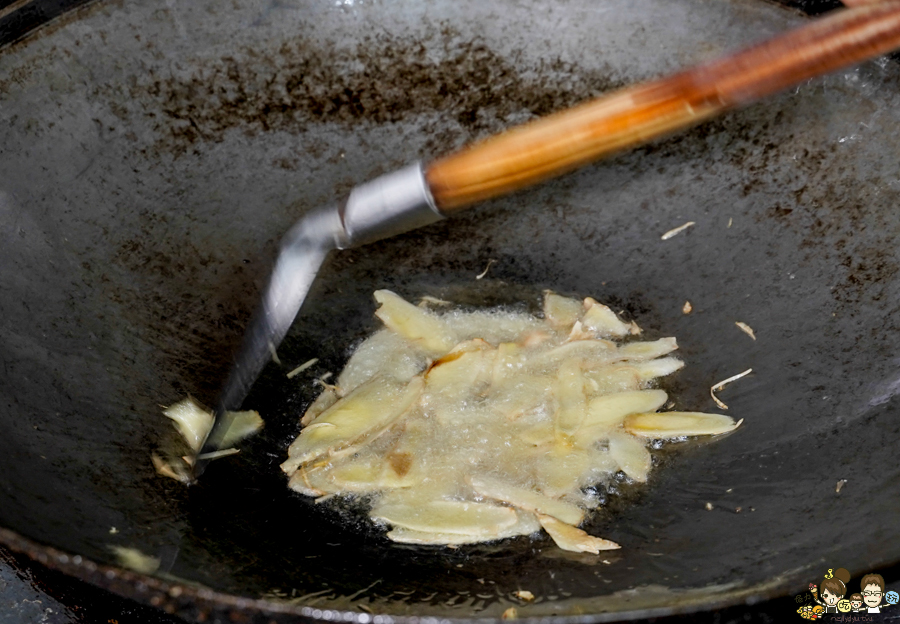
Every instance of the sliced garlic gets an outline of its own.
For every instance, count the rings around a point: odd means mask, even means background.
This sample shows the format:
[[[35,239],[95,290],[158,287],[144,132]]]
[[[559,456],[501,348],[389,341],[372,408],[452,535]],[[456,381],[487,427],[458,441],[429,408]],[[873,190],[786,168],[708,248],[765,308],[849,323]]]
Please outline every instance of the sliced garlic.
[[[108,547],[115,555],[118,561],[121,566],[139,573],[148,575],[156,572],[160,565],[160,559],[145,554],[138,549],[119,545],[113,545]]]
[[[391,291],[385,290],[379,290],[374,293],[375,300],[381,305],[375,314],[388,328],[407,339],[429,353],[440,356],[451,350],[457,341],[445,323],[433,314],[406,301]]]
[[[545,320],[554,328],[568,331],[582,315],[583,310],[582,305],[578,300],[561,296],[550,291],[546,291],[544,296],[543,309]]]
[[[556,439],[553,425],[549,423],[539,423],[521,431],[518,436],[521,441],[533,446],[539,446],[553,443]]]
[[[582,486],[583,476],[590,467],[592,458],[589,453],[583,450],[574,449],[567,445],[554,443],[535,460],[535,482],[542,493],[554,498],[559,498],[573,491],[577,490]]]
[[[306,426],[309,424],[322,413],[336,403],[339,397],[334,387],[325,387],[322,392],[317,398],[309,407],[300,421],[301,425]]]
[[[497,479],[486,477],[474,477],[470,479],[470,483],[475,492],[482,496],[507,503],[524,510],[550,515],[570,524],[577,525],[583,520],[583,511],[576,506],[556,500],[534,491],[507,483]]]
[[[669,337],[650,342],[634,342],[623,345],[618,348],[617,357],[620,359],[642,361],[651,360],[665,355],[677,349],[677,342],[675,338]]]
[[[635,481],[646,482],[651,466],[651,457],[649,452],[641,442],[629,434],[618,432],[613,432],[608,435],[610,457],[614,459],[624,473]]]
[[[398,488],[408,488],[421,483],[423,476],[420,470],[413,470],[413,459],[406,454],[401,454],[387,460],[372,454],[366,454],[351,461],[346,460],[309,472],[308,481],[311,486],[329,493],[360,493]],[[409,462],[401,460],[403,456],[409,457]]]
[[[589,394],[594,395],[614,394],[621,392],[641,390],[644,381],[640,372],[637,368],[630,366],[612,365],[603,367],[594,371],[585,371],[585,378]]]
[[[226,412],[222,417],[224,421],[222,431],[224,432],[218,446],[222,448],[230,447],[253,434],[263,427],[264,422],[257,411],[237,411],[235,412]]]
[[[598,365],[604,365],[617,359],[627,359],[627,354],[624,358],[614,343],[606,340],[580,340],[565,343],[534,355],[528,362],[530,368],[541,368],[556,367],[566,360],[574,358],[582,358],[588,365],[593,364],[595,369]]]
[[[389,329],[382,329],[374,334],[360,345],[350,358],[338,377],[336,383],[343,393],[349,393],[366,381],[376,376],[391,378],[399,383],[405,383],[422,372],[428,361],[426,355],[417,349],[411,349],[409,340]]]
[[[581,320],[583,328],[601,338],[621,338],[632,333],[632,325],[622,322],[610,308],[590,298],[586,298],[583,303],[586,310]],[[639,328],[636,333],[640,332]]]
[[[555,380],[543,376],[522,374],[492,386],[488,395],[494,412],[512,422],[527,414],[549,409],[549,405],[553,400],[553,394],[552,390]]]
[[[636,371],[642,382],[646,382],[656,378],[669,375],[679,370],[684,367],[684,362],[674,357],[666,357],[642,362],[630,362],[629,367]]]
[[[462,343],[441,358],[435,361],[424,376],[429,392],[440,395],[443,400],[455,400],[478,393],[490,383],[497,351],[483,340],[473,340]]]
[[[554,517],[539,514],[538,519],[541,525],[559,547],[565,550],[576,552],[586,552],[598,554],[600,550],[612,550],[621,548],[618,544],[609,540],[591,536],[580,529],[560,521]]]
[[[576,446],[583,448],[590,446],[608,432],[619,426],[630,414],[649,412],[664,406],[668,395],[662,390],[654,389],[618,393],[597,397],[591,400],[588,405],[587,415],[580,429],[575,433],[574,438]]]
[[[517,524],[518,516],[513,509],[495,504],[445,500],[436,500],[414,505],[380,503],[373,508],[371,515],[374,519],[386,522],[394,526],[427,533],[444,533],[477,536],[486,536]]]
[[[159,475],[167,477],[185,484],[190,484],[193,480],[188,465],[180,458],[165,460],[155,453],[151,453],[151,461],[156,471]]]
[[[418,531],[400,527],[396,528],[387,533],[387,537],[393,541],[400,543],[428,545],[458,545],[483,542],[492,540],[509,538],[524,535],[530,535],[540,530],[541,526],[534,514],[523,512],[517,512],[518,519],[516,523],[508,527],[498,529],[489,534],[483,534],[439,533]]]
[[[365,435],[384,430],[409,409],[421,394],[424,384],[422,377],[416,377],[402,390],[393,382],[377,377],[368,382],[321,414],[311,424],[304,428],[289,449],[289,456],[302,462],[350,444]]]
[[[693,412],[665,412],[663,413],[642,413],[629,415],[624,422],[624,429],[633,435],[655,439],[665,439],[685,436],[718,435],[734,430],[739,424],[730,417],[724,415]]]
[[[164,415],[174,421],[176,427],[191,449],[198,453],[213,425],[213,414],[198,403],[190,396],[162,410]]]
[[[501,384],[507,379],[512,377],[516,377],[523,363],[523,347],[513,342],[504,342],[498,345],[491,376],[491,385],[495,387]]]
[[[584,388],[584,377],[581,370],[581,363],[579,359],[571,359],[564,362],[559,369],[554,390],[555,397],[559,406],[554,416],[555,429],[558,435],[570,437],[579,429],[586,416],[587,404]]]
[[[288,484],[289,488],[299,493],[308,496],[315,497],[324,496],[326,492],[315,487],[310,483],[309,472],[305,467],[301,467],[293,472]],[[284,464],[282,468],[284,471]]]
[[[546,292],[543,319],[508,311],[433,312],[412,306],[388,291],[377,291],[378,315],[387,325],[358,347],[334,386],[328,386],[303,417],[304,426],[282,466],[293,490],[323,501],[336,496],[365,495],[372,505],[371,518],[391,526],[387,537],[401,543],[455,546],[533,533],[543,526],[563,549],[594,553],[618,546],[577,529],[587,511],[598,507],[602,498],[595,490],[620,470],[636,482],[646,481],[652,464],[645,438],[678,436],[698,432],[720,432],[726,424],[719,416],[655,414],[667,400],[665,391],[646,388],[651,381],[679,370],[684,363],[668,354],[678,348],[674,337],[640,343],[638,325],[621,321],[610,309],[589,298],[584,303]]]

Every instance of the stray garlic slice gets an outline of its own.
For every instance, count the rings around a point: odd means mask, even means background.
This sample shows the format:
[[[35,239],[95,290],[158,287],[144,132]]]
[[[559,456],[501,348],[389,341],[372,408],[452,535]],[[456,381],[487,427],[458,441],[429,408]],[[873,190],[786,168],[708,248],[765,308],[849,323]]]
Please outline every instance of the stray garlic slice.
[[[259,430],[264,425],[260,415],[256,411],[228,412],[222,415],[222,437],[217,443],[217,450],[195,457],[206,441],[214,423],[214,414],[190,397],[163,409],[164,415],[173,421],[179,433],[194,453],[182,456],[183,449],[177,453],[171,449],[165,454],[170,455],[166,460],[155,453],[151,454],[151,460],[157,473],[188,485],[194,481],[191,471],[195,459],[213,460],[235,454],[239,451],[230,447]]]
[[[116,557],[121,566],[139,573],[148,575],[154,573],[159,569],[160,563],[160,558],[149,556],[135,548],[118,545],[112,545],[108,547]]]
[[[554,517],[539,514],[538,519],[541,525],[547,532],[558,546],[564,550],[576,552],[586,552],[598,554],[600,550],[612,550],[621,548],[617,543],[604,539],[591,536],[580,529],[560,521]]]
[[[741,422],[736,422],[729,416],[714,414],[691,412],[666,412],[662,413],[643,413],[629,415],[624,421],[624,429],[630,434],[646,438],[663,439],[687,436],[710,435],[718,435],[732,431],[738,427]]]
[[[164,415],[174,421],[179,432],[194,452],[199,451],[213,424],[213,414],[198,403],[190,396],[162,410]]]

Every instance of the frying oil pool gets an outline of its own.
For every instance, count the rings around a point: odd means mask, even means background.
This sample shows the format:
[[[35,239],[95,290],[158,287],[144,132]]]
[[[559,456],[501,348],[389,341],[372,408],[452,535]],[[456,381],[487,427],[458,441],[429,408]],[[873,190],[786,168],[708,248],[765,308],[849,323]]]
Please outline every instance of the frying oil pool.
[[[738,426],[729,416],[688,412],[657,412],[668,400],[665,392],[653,387],[656,378],[676,372],[684,364],[669,354],[678,348],[674,337],[642,342],[638,325],[621,321],[609,308],[589,298],[580,301],[546,293],[542,317],[510,311],[466,311],[416,306],[387,291],[376,291],[377,316],[386,325],[358,347],[334,385],[327,386],[301,419],[304,428],[289,449],[289,459],[282,465],[292,489],[316,499],[365,496],[371,503],[369,518],[390,528],[387,537],[401,543],[451,545],[497,540],[546,530],[562,549],[596,553],[619,545],[587,534],[578,527],[600,501],[594,492],[620,470],[632,481],[645,482],[652,466],[647,445],[653,440],[726,433]]]

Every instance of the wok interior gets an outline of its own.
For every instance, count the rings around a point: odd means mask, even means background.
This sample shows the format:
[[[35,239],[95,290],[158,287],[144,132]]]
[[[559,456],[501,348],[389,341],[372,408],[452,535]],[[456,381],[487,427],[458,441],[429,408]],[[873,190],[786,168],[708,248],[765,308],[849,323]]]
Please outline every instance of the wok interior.
[[[171,431],[158,408],[189,393],[211,404],[273,256],[278,236],[303,213],[375,175],[612,88],[694,63],[799,23],[798,16],[759,2],[650,1],[504,3],[455,1],[384,6],[360,2],[237,3],[226,12],[213,2],[163,8],[95,5],[88,13],[1,54],[0,133],[0,251],[1,473],[0,524],[41,543],[112,563],[111,544],[133,547],[161,559],[160,573],[234,594],[312,605],[414,615],[498,616],[521,588],[538,596],[519,616],[613,612],[679,604],[692,607],[794,590],[818,572],[823,557],[858,574],[899,559],[891,539],[900,487],[891,445],[897,437],[897,213],[897,71],[891,63],[875,63],[818,81],[691,131],[406,236],[336,255],[325,267],[280,353],[283,366],[270,366],[244,406],[260,410],[268,425],[238,456],[212,464],[201,484],[188,490],[154,475],[148,455]],[[622,551],[597,557],[564,553],[543,537],[448,550],[398,546],[336,507],[316,504],[288,491],[278,465],[315,390],[307,374],[288,381],[284,373],[313,356],[321,359],[316,371],[339,370],[353,345],[375,328],[371,291],[385,287],[411,298],[427,294],[469,305],[537,306],[542,289],[596,298],[638,321],[650,337],[675,335],[688,366],[665,384],[681,410],[714,410],[708,391],[711,384],[752,366],[755,372],[721,394],[744,427],[722,440],[671,445],[655,454],[660,465],[644,488],[618,484],[587,530],[622,544]],[[697,225],[666,242],[659,235],[687,221]],[[756,329],[756,342],[735,327],[737,320]],[[486,278],[474,279],[494,259]]]

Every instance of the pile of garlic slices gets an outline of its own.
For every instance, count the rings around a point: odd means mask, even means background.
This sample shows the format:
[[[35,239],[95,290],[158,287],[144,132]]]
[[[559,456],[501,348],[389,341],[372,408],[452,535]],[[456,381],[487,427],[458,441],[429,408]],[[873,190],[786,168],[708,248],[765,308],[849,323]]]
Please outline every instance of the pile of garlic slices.
[[[390,525],[389,538],[402,543],[449,545],[479,542],[531,534],[543,528],[562,549],[595,553],[620,547],[613,542],[591,536],[577,528],[599,501],[591,489],[620,471],[636,482],[646,482],[651,465],[647,440],[727,433],[740,425],[725,415],[678,412],[655,413],[667,402],[666,392],[648,387],[655,378],[678,371],[684,363],[668,355],[678,347],[674,338],[638,342],[639,327],[622,322],[609,308],[589,298],[582,302],[547,292],[544,301],[544,318],[504,311],[448,311],[440,314],[410,303],[383,289],[374,293],[380,306],[375,315],[386,325],[357,348],[334,386],[328,386],[302,417],[303,430],[289,448],[289,459],[282,464],[291,488],[308,496],[370,495],[372,520]]]

